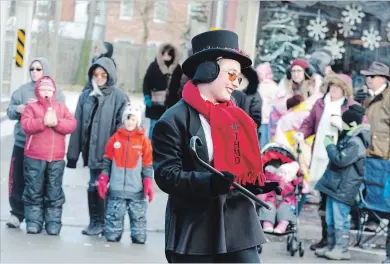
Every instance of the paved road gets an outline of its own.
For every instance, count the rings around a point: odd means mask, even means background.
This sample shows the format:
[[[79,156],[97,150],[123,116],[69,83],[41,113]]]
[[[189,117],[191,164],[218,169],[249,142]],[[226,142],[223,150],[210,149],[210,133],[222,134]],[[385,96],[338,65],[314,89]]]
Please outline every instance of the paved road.
[[[127,262],[166,262],[163,251],[164,245],[164,236],[162,232],[164,228],[164,218],[167,195],[155,187],[156,194],[153,202],[149,205],[148,216],[148,227],[149,233],[148,243],[143,246],[131,244],[128,234],[124,236],[120,244],[106,244],[103,239],[86,237],[81,235],[81,229],[88,224],[88,217],[86,191],[89,175],[88,171],[80,162],[75,170],[66,169],[64,177],[64,189],[66,197],[66,202],[64,206],[63,219],[64,227],[60,237],[50,237],[44,234],[38,235],[28,235],[24,233],[24,227],[20,230],[13,230],[5,228],[5,221],[9,215],[8,192],[8,176],[10,157],[12,151],[13,141],[13,136],[5,136],[0,139],[0,170],[1,174],[0,181],[0,203],[1,263],[18,262],[39,262],[80,262],[84,263],[95,262],[108,262],[112,263]],[[291,258],[285,250],[285,243],[281,239],[270,238],[274,242],[267,244],[264,248],[263,262],[280,263],[292,262],[297,263],[329,262],[330,261],[317,259],[312,252],[308,252],[302,260],[298,257]],[[306,206],[301,219],[302,238],[313,239],[319,237],[319,220],[314,206]],[[379,263],[383,258],[383,250],[379,256],[354,251],[352,263],[362,262]],[[130,225],[126,220],[126,231]],[[309,245],[311,241],[307,241],[306,245]],[[145,120],[144,125],[148,125]]]
[[[142,262],[155,263],[162,263],[166,262],[163,250],[164,240],[164,234],[157,232],[150,232],[148,235],[148,242],[144,245],[136,245],[131,243],[129,236],[125,235],[120,243],[107,243],[102,238],[94,237],[88,237],[80,235],[81,228],[73,227],[64,227],[60,237],[51,237],[43,233],[39,235],[26,235],[23,230],[6,229],[3,223],[0,228],[1,236],[1,263],[100,263],[138,263]],[[285,250],[285,242],[274,242],[265,245],[261,257],[263,263],[336,263],[323,259],[318,259],[311,251],[307,252],[303,258],[296,256],[291,258]],[[383,257],[367,254],[360,252],[352,252],[352,261],[342,262],[345,263],[380,263]]]

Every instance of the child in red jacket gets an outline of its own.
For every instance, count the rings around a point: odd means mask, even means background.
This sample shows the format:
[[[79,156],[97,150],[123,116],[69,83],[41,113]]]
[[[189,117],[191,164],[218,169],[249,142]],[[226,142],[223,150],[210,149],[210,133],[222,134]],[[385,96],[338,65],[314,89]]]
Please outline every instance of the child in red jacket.
[[[25,188],[23,194],[23,199],[25,206],[25,211],[26,227],[27,233],[36,234],[41,232],[44,224],[47,234],[52,235],[59,235],[62,226],[61,222],[62,206],[65,201],[64,193],[62,187],[63,176],[65,164],[64,160],[65,150],[65,139],[66,135],[72,133],[76,126],[76,121],[74,117],[67,108],[66,105],[55,100],[56,87],[54,82],[49,76],[45,76],[35,82],[35,91],[37,102],[28,104],[24,112],[21,117],[21,126],[27,136],[24,154],[24,168]]]
[[[145,197],[151,202],[154,196],[153,185],[153,179],[154,175],[151,142],[145,134],[144,128],[140,127],[141,119],[141,110],[128,106],[125,110],[122,117],[123,125],[109,140],[107,144],[104,159],[103,170],[99,177],[98,188],[99,195],[104,199],[106,195],[108,180],[109,182],[109,192],[108,203],[106,213],[106,223],[104,234],[106,240],[112,242],[116,242],[120,241],[124,227],[124,217],[127,211],[130,219],[131,235],[132,243],[143,244],[146,242],[146,230],[147,224],[146,219],[147,203]]]

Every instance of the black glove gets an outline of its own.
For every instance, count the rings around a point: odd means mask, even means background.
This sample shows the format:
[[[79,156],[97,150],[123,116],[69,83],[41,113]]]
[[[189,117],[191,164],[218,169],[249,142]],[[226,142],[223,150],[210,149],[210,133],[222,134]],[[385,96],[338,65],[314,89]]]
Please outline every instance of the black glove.
[[[230,188],[233,183],[235,179],[235,175],[229,172],[222,171],[221,173],[225,176],[224,177],[220,176],[221,175],[215,174],[211,175],[211,180],[210,178],[211,186],[212,190],[218,194],[226,194],[229,192]]]
[[[363,90],[365,89],[362,89],[358,90],[355,94],[355,98],[354,96],[355,101],[364,101],[369,95],[368,93]]]
[[[244,187],[254,194],[256,195],[265,194],[274,191],[277,195],[281,195],[282,191],[283,190],[279,187],[279,183],[277,182],[267,182],[263,185],[265,186],[251,185],[245,185]]]
[[[68,160],[66,167],[74,169],[76,168],[77,160],[69,159]]]

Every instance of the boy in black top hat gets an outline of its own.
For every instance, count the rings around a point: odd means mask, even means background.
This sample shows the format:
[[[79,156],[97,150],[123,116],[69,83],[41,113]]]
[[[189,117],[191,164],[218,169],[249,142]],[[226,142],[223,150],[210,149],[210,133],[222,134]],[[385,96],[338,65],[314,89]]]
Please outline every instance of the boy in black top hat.
[[[166,212],[166,244],[165,249],[168,262],[179,263],[215,262],[260,263],[256,247],[266,242],[253,202],[244,196],[238,194],[237,190],[231,187],[234,181],[244,186],[255,194],[263,193],[271,189],[270,185],[264,186],[264,177],[255,125],[252,119],[242,110],[232,104],[231,95],[241,81],[241,69],[251,66],[251,59],[238,49],[238,36],[233,32],[225,30],[217,30],[203,33],[194,37],[192,41],[193,54],[182,65],[183,73],[190,78],[184,87],[181,100],[165,112],[155,125],[152,137],[155,177],[157,185],[169,195]],[[225,178],[207,171],[194,159],[188,146],[192,136],[198,136],[204,144],[196,149],[199,157],[223,173]]]

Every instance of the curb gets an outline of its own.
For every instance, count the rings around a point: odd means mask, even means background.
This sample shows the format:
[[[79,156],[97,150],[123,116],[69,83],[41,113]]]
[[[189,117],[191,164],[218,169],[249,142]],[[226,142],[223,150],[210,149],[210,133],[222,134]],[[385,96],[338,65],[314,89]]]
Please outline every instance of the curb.
[[[315,226],[307,226],[305,227],[300,227],[298,234],[298,238],[299,237],[305,242],[305,246],[306,250],[309,250],[309,245],[313,242],[317,241],[321,236],[321,231]],[[385,249],[379,249],[363,248],[352,246],[348,247],[352,251],[361,252],[367,254],[382,256],[386,256]],[[282,242],[286,241],[287,236],[274,236],[266,234],[267,242]],[[162,228],[147,228],[147,232],[156,233],[164,233],[166,229]],[[67,223],[65,222],[62,226],[69,227],[78,228],[82,228],[87,225]],[[356,244],[356,236],[357,232],[352,230],[351,239],[351,245]],[[379,240],[378,238],[379,243],[375,243],[378,245],[385,245],[386,241],[386,237],[382,236]],[[365,232],[363,238],[366,238],[369,233]],[[0,222],[6,222],[6,219],[1,218]],[[129,229],[125,227],[124,231],[129,231]]]

